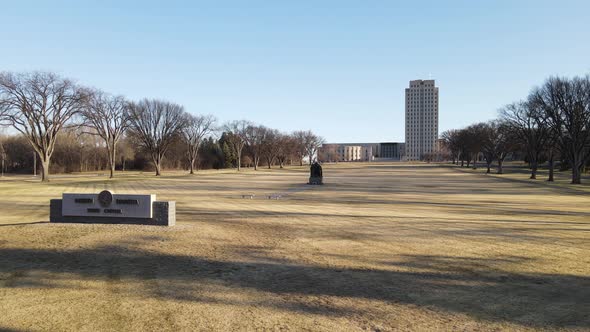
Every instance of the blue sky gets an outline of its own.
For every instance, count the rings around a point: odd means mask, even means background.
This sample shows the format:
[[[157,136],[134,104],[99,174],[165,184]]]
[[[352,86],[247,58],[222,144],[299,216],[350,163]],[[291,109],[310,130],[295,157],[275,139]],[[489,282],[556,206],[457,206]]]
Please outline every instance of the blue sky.
[[[17,71],[41,70],[54,71],[88,85],[133,99],[146,97],[165,99],[183,104],[188,112],[214,114],[222,122],[234,119],[247,119],[282,130],[311,129],[333,142],[358,142],[404,141],[404,90],[409,80],[435,78],[440,89],[440,130],[454,128],[493,118],[502,105],[526,96],[530,89],[551,75],[577,75],[590,73],[590,1],[211,1],[0,1],[0,70]]]

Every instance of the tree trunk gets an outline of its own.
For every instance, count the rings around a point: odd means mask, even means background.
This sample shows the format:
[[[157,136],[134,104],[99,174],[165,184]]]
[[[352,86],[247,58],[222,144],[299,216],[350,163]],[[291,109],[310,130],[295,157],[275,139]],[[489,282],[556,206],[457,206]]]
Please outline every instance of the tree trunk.
[[[237,171],[239,172],[241,168],[241,150],[238,154],[237,159]]]
[[[572,167],[572,179],[571,184],[581,184],[581,173],[582,167],[581,163],[574,159]]]
[[[538,169],[538,162],[535,160],[531,162],[531,174],[530,179],[535,179],[538,177],[536,177]]]
[[[464,161],[465,160],[461,159],[461,167],[464,167]]]
[[[497,174],[503,174],[503,160],[498,160],[498,170]]]
[[[111,162],[111,164],[109,168],[110,168],[110,178],[114,178],[115,168],[115,163],[113,162]]]
[[[554,157],[552,153],[551,152],[549,159],[549,176],[547,181],[552,182],[554,181]]]
[[[199,164],[197,164],[197,160],[199,159],[199,151],[200,143],[196,145],[196,148],[192,154],[191,159],[191,163],[190,168],[191,166],[191,173],[189,174],[194,174],[194,171],[197,171],[199,167]]]
[[[155,170],[155,174],[156,176],[160,176],[161,174],[161,157],[162,156],[158,155],[154,158]]]
[[[41,173],[42,177],[41,178],[42,182],[49,182],[49,172],[50,162],[50,158],[46,156],[45,157],[41,156],[40,155],[41,167]]]
[[[191,159],[189,163],[190,167],[189,165],[190,170],[189,174],[194,174],[194,166],[195,160],[193,159]]]
[[[109,152],[109,164],[110,174],[109,178],[114,178],[115,169],[116,163],[116,143],[113,142]]]
[[[487,169],[486,174],[492,173],[491,172],[491,162],[487,162]]]

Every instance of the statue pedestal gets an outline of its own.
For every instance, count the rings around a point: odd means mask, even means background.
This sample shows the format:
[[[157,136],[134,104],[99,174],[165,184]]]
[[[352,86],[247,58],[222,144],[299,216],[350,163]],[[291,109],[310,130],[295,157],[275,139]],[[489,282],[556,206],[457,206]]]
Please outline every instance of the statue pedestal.
[[[323,185],[323,177],[310,177],[309,180],[308,184],[311,185]]]

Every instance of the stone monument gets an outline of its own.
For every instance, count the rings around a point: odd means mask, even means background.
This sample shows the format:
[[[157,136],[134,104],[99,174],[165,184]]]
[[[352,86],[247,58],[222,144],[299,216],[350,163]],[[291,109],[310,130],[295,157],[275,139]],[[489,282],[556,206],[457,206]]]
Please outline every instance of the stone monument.
[[[95,223],[118,224],[133,224],[150,225],[171,226],[175,225],[175,201],[156,201],[156,195],[115,194],[107,190],[95,194],[82,194],[66,193],[62,194],[62,199],[54,199],[50,200],[50,223]]]
[[[308,184],[313,185],[323,185],[323,174],[321,165],[316,161],[314,161],[310,167],[310,176]]]

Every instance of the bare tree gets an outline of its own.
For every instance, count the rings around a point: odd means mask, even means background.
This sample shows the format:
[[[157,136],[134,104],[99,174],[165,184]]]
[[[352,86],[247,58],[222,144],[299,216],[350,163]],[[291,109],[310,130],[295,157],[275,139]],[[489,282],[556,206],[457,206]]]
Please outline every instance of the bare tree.
[[[313,162],[314,158],[317,154],[318,149],[325,143],[325,140],[321,137],[313,133],[313,132],[309,130],[304,132],[303,138],[303,144],[305,151],[305,155],[308,157],[310,165]]]
[[[5,164],[7,157],[6,149],[5,151],[3,140],[4,142],[4,138],[1,132],[0,133],[0,154],[1,166],[0,164],[1,170],[1,176],[4,176],[5,170]]]
[[[550,142],[548,147],[547,148],[548,167],[549,171],[547,182],[554,182],[554,178],[555,158],[561,155],[555,144],[556,140],[555,136],[553,135],[553,131],[551,131],[549,135],[551,136]]]
[[[292,136],[294,140],[294,147],[293,151],[295,156],[296,156],[299,161],[300,166],[303,166],[303,160],[307,153],[306,148],[306,140],[307,132],[305,131],[296,131],[294,132],[293,132]]]
[[[483,137],[482,153],[486,162],[487,169],[486,173],[488,174],[491,173],[491,166],[494,160],[497,158],[496,147],[494,143],[494,138],[497,134],[497,129],[492,123],[486,125],[483,129],[484,130]]]
[[[10,117],[9,116],[9,108],[5,106],[2,106],[3,104],[1,100],[0,101],[0,129],[4,128],[9,126]]]
[[[255,125],[251,124],[246,128],[244,137],[249,150],[252,154],[253,159],[254,169],[257,170],[262,155],[262,151],[267,134],[269,129],[264,126],[260,125]]]
[[[200,148],[202,140],[213,131],[216,120],[212,115],[198,115],[186,114],[186,122],[181,132],[187,145],[187,153],[190,170],[190,174],[194,174],[195,164],[198,157],[199,148]]]
[[[531,165],[531,172],[530,179],[536,179],[539,161],[543,153],[546,152],[552,143],[552,139],[551,130],[544,112],[538,106],[534,101],[527,102],[523,101],[518,101],[507,105],[500,110],[500,116],[518,140],[524,147],[529,161]]]
[[[283,136],[278,130],[274,129],[268,129],[266,135],[266,136],[262,142],[262,154],[266,160],[268,168],[271,169],[273,164],[281,151],[281,144],[283,144],[282,137]]]
[[[121,141],[117,144],[117,155],[120,160],[121,165],[122,167],[122,171],[126,171],[126,165],[127,161],[134,158],[136,152],[129,138],[130,137],[123,137]]]
[[[457,141],[459,152],[458,157],[461,162],[461,167],[465,166],[465,161],[467,161],[467,167],[469,167],[471,162],[470,145],[469,143],[471,138],[468,130],[464,129],[460,129],[457,133]]]
[[[317,158],[319,161],[326,162],[335,162],[339,161],[338,146],[339,145],[333,144],[323,144],[321,148],[319,149]]]
[[[531,96],[531,102],[541,108],[545,113],[556,139],[563,157],[568,161],[572,168],[572,184],[580,184],[583,167],[590,157],[590,76],[569,78],[551,77],[539,88],[535,89]]]
[[[38,72],[23,74],[16,74],[5,72],[0,74],[0,108],[3,122],[12,126],[26,137],[40,158],[42,169],[42,181],[49,181],[49,168],[57,137],[59,133],[73,116],[82,110],[86,103],[89,94],[87,90],[80,87],[71,80],[62,78],[52,73]]]
[[[232,135],[227,135],[228,140],[234,153],[237,160],[237,170],[240,171],[241,167],[242,152],[246,143],[246,132],[248,127],[252,125],[251,123],[245,120],[237,120],[225,124],[223,129]]]
[[[91,96],[89,100],[88,105],[81,113],[83,121],[81,125],[85,128],[84,133],[98,136],[104,141],[107,151],[110,175],[110,179],[114,177],[116,161],[117,144],[129,126],[129,113],[127,110],[127,103],[122,96],[112,96],[100,91],[95,91]]]
[[[471,125],[464,129],[463,143],[468,160],[467,167],[469,167],[470,160],[474,161],[473,162],[472,168],[477,169],[477,161],[483,146],[484,138],[484,133],[485,123],[477,123]]]
[[[293,155],[296,148],[296,142],[295,138],[291,135],[281,134],[277,140],[278,141],[277,154],[277,159],[279,163],[280,168],[283,168],[286,161],[289,157]]]
[[[155,166],[156,176],[161,175],[161,166],[162,160],[167,151],[170,146],[179,135],[185,124],[184,108],[180,105],[164,101],[145,99],[137,103],[133,103],[129,104],[129,110],[132,133],[137,137],[139,142],[149,153]]]
[[[459,130],[452,129],[446,131],[441,134],[441,139],[442,137],[445,147],[450,151],[452,162],[453,164],[458,163],[459,154],[460,154],[461,147],[459,143]]]
[[[514,138],[511,134],[511,128],[507,123],[500,121],[491,121],[484,124],[481,128],[482,131],[480,135],[482,139],[482,145],[481,143],[482,150],[487,166],[487,173],[491,172],[490,168],[495,159],[498,163],[498,174],[503,174],[503,163],[505,159],[512,150],[514,143]]]

